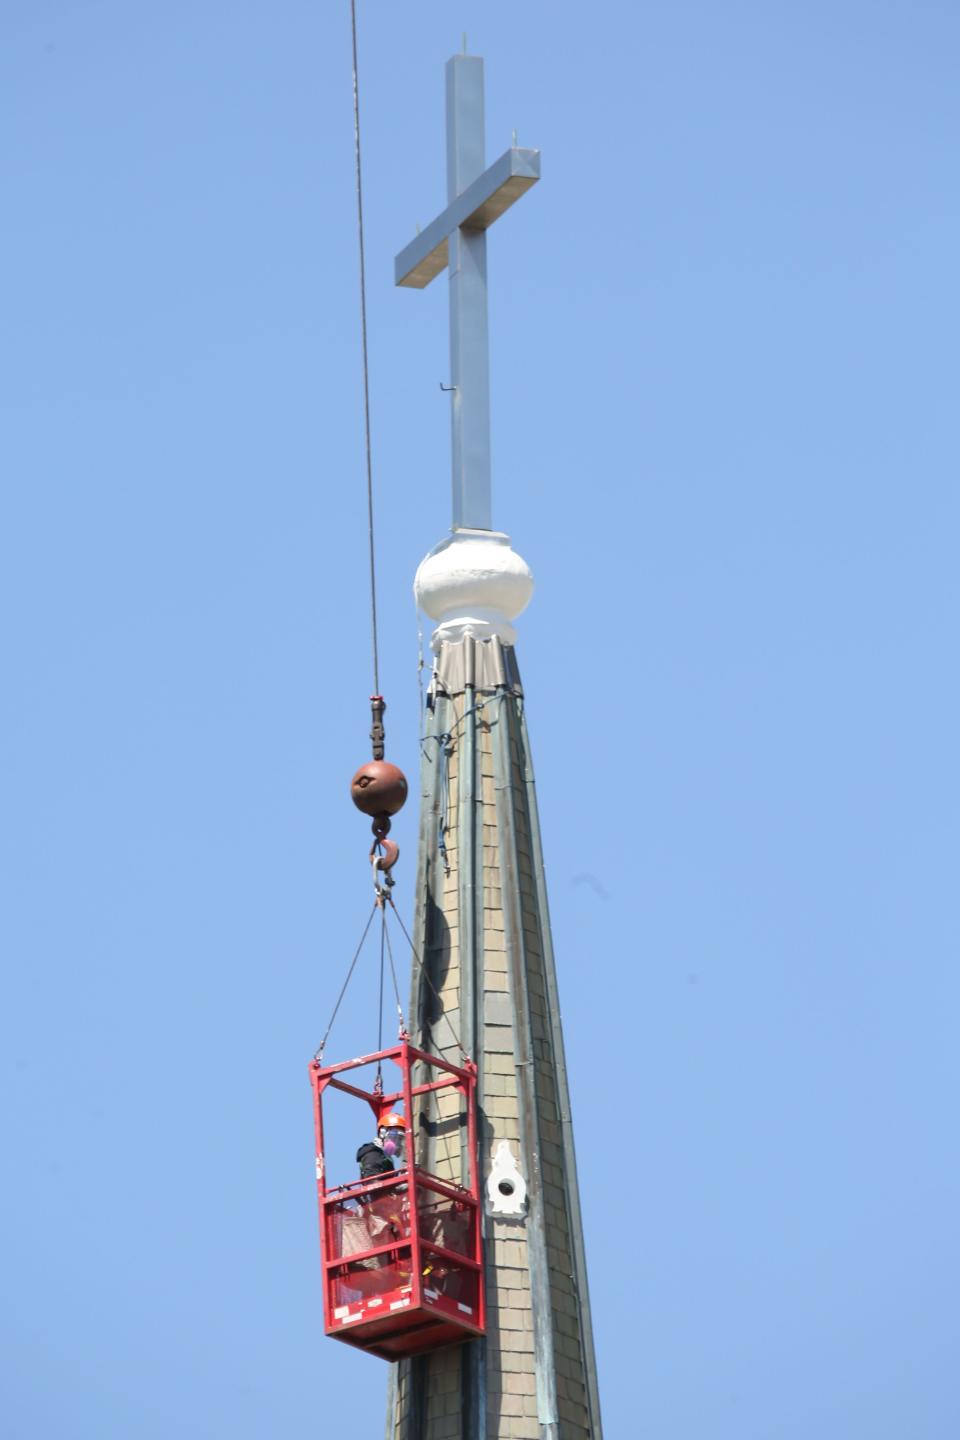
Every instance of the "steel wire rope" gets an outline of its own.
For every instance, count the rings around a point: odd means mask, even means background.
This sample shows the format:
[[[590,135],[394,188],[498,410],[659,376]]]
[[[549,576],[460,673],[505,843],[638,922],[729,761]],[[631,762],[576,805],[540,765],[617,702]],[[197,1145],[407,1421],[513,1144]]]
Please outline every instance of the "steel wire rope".
[[[401,1033],[406,1032],[406,1025],[400,995],[389,932],[386,925],[386,915],[384,910],[384,934],[397,1007]],[[382,987],[381,989],[381,1006],[382,1004]]]
[[[404,935],[423,976],[432,994],[441,1008],[442,1016],[446,1023],[462,1056],[469,1058],[458,1033],[454,1027],[440,996],[418,951],[402,920],[392,897],[388,895],[387,900],[396,917],[401,930]]]
[[[494,702],[507,699],[511,692],[499,687],[496,691],[467,709],[457,718],[455,700],[450,700],[454,708],[455,722],[451,730],[429,734],[421,736],[420,742],[421,748],[425,747],[427,741],[433,740],[444,745],[454,739],[466,719],[473,714],[481,711]]]
[[[359,957],[361,953],[379,903],[375,901],[367,920],[360,940],[353,957],[329,1022],[320,1044],[314,1054],[314,1060],[321,1062],[325,1047]]]
[[[384,955],[386,935],[386,916],[385,907],[378,896],[376,904],[381,911],[381,924],[379,970],[378,1027],[378,1040],[377,1049],[379,1053],[383,1048],[383,999],[384,977]],[[381,1063],[378,1059],[377,1066],[377,1082],[382,1094],[382,1068]]]
[[[400,1021],[401,1033],[405,1033],[406,1028],[402,1009],[394,964],[389,932],[385,931],[387,939],[387,946],[390,962],[395,994]],[[445,1161],[451,1174],[455,1173],[450,1151],[449,1143],[446,1133],[441,1129],[440,1136],[443,1147]],[[426,1096],[421,1097],[421,1104],[423,1108],[428,1110],[435,1106],[439,1114],[439,1098],[436,1092],[432,1092]]]
[[[445,873],[449,875],[450,867],[446,843],[446,836],[449,805],[449,755],[447,747],[453,738],[449,731],[423,737],[421,741],[422,754],[428,763],[433,763],[426,749],[426,740],[434,740],[438,745],[437,758],[442,767],[440,772],[437,835],[437,843]]]
[[[449,762],[450,748],[464,722],[470,715],[482,711],[495,700],[506,700],[508,691],[499,689],[494,693],[476,703],[457,717],[455,700],[450,698],[454,711],[455,722],[450,730],[420,736],[421,753],[428,763],[433,763],[426,747],[429,740],[438,744],[437,756],[442,765],[440,779],[437,842],[445,873],[449,875],[450,869],[446,840],[449,812]]]
[[[354,113],[355,167],[357,206],[363,385],[370,579],[373,674],[373,696],[379,696],[379,672],[373,492],[366,298],[365,261],[360,122],[356,0],[350,0],[352,47],[352,66]]]
[[[426,981],[438,1002],[442,1003],[426,969],[421,961],[411,938],[407,932],[391,897],[387,896],[389,903],[393,909],[402,930],[420,967]],[[443,1145],[445,1162],[453,1174],[453,1166],[446,1134],[441,1131],[440,1137]],[[465,1057],[464,1048],[444,1008],[443,1015],[447,1022],[461,1055]],[[401,1029],[405,1028],[395,970],[393,970],[394,984],[398,1008],[400,1013]],[[438,1104],[437,1095],[433,1093],[423,1098],[428,1106]],[[389,935],[386,931],[387,935],[387,943],[392,970],[393,966],[392,949],[390,945]]]

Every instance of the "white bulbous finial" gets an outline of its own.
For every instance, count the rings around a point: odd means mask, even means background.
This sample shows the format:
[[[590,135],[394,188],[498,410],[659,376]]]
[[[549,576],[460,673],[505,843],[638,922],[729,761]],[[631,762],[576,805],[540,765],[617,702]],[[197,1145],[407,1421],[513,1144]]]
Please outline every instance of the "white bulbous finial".
[[[511,623],[527,606],[533,593],[533,576],[525,561],[512,549],[508,536],[498,531],[457,529],[421,561],[414,582],[414,592],[419,609],[438,623],[432,639],[433,650],[438,650],[442,641],[457,641],[469,634],[480,640],[496,636],[504,643],[513,645],[517,635]]]

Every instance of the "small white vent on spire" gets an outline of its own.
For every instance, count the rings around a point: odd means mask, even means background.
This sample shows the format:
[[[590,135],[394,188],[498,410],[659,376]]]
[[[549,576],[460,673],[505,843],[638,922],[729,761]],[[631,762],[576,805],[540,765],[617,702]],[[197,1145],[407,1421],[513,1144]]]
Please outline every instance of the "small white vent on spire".
[[[494,1155],[491,1171],[486,1183],[488,1211],[495,1216],[519,1217],[524,1215],[526,1208],[527,1186],[507,1140],[500,1140]]]

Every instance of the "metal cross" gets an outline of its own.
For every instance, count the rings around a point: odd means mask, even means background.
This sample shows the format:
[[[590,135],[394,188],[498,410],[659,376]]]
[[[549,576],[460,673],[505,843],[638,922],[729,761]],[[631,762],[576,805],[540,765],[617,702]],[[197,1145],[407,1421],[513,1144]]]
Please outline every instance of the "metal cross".
[[[446,209],[395,258],[395,283],[401,286],[423,288],[449,265],[450,277],[450,332],[452,408],[453,528],[491,529],[489,385],[489,355],[487,305],[486,229],[540,178],[540,151],[513,146],[488,168],[484,169],[483,59],[456,54],[446,64],[446,103],[448,204]]]

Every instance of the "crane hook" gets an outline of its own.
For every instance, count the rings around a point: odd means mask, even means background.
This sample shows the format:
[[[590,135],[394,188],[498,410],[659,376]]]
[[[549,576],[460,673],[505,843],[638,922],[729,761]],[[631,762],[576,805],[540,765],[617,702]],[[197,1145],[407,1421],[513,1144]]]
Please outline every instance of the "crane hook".
[[[369,856],[375,873],[379,872],[388,878],[391,870],[399,858],[399,845],[384,836],[378,836],[372,845]]]

